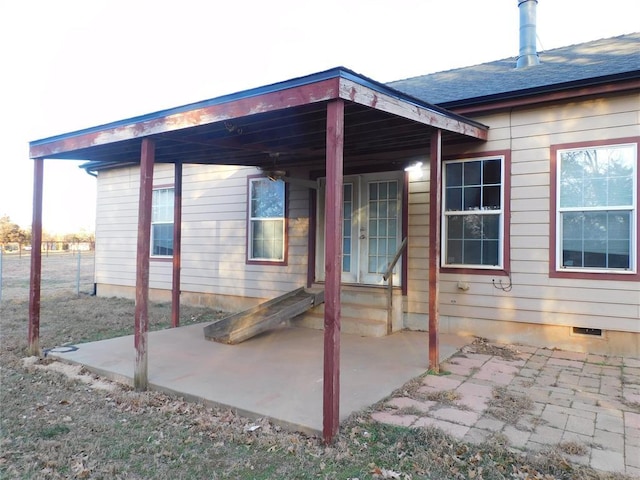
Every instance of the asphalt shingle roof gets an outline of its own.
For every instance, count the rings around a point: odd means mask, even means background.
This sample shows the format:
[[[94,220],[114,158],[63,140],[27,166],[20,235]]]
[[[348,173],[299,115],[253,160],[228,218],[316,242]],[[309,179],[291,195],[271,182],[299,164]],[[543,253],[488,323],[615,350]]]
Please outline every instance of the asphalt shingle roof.
[[[515,96],[538,90],[547,90],[573,83],[584,84],[597,83],[621,76],[631,76],[636,78],[640,77],[640,32],[539,52],[540,65],[515,69],[517,56],[487,63],[430,74],[391,82],[387,85],[404,93],[434,104],[446,107],[452,107],[473,103],[480,103],[485,100]]]

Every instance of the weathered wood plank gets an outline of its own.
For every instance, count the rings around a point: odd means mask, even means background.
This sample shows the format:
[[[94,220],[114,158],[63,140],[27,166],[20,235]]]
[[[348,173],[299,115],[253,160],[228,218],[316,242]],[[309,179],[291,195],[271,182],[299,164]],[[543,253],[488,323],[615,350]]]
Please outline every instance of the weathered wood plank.
[[[29,307],[28,344],[29,355],[36,356],[40,354],[39,336],[40,324],[41,277],[41,261],[42,256],[40,246],[42,242],[42,223],[43,189],[44,161],[37,158],[34,162],[33,218],[32,223],[32,244],[34,247],[31,251],[30,282]]]
[[[340,347],[341,313],[340,291],[342,263],[343,186],[344,140],[344,101],[336,100],[327,104],[326,157],[325,231],[325,288],[326,292],[324,318],[323,398],[323,441],[330,444],[338,431],[339,425],[340,379]]]
[[[204,327],[204,334],[206,339],[222,343],[233,344],[241,343],[265,331],[270,330],[304,312],[323,301],[323,295],[308,292],[303,288],[297,289],[258,305],[252,308],[227,317]]]
[[[79,131],[76,135],[31,146],[30,151],[31,158],[38,158],[100,145],[199,126],[227,120],[330,100],[337,97],[338,79],[333,78],[287,89],[228,101],[176,113],[168,113],[164,116],[147,119],[143,117],[131,119],[130,123],[122,122],[87,131]]]
[[[439,372],[439,310],[440,248],[441,188],[442,181],[441,148],[442,132],[437,130],[431,135],[430,172],[430,213],[429,242],[429,360],[429,369],[435,372]]]
[[[406,118],[430,126],[451,132],[457,133],[483,140],[488,140],[488,128],[483,126],[477,126],[468,121],[448,116],[434,109],[430,109],[394,97],[377,91],[348,79],[341,79],[340,86],[340,98]]]
[[[136,358],[134,376],[134,386],[137,391],[145,391],[148,387],[148,363],[147,340],[149,323],[148,310],[149,289],[150,239],[152,208],[153,176],[155,147],[154,140],[145,137],[142,141],[141,153],[140,184],[138,224],[136,268],[136,277],[134,343],[136,352]]]

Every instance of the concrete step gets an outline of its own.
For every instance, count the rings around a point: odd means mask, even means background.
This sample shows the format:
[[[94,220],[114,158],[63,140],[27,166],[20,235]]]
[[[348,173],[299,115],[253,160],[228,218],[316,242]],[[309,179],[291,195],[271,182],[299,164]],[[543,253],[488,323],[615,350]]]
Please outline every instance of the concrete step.
[[[376,320],[386,322],[387,318],[387,312],[386,305],[383,307],[372,306],[371,304],[362,304],[348,303],[342,300],[341,305],[341,316],[366,319],[371,320]],[[324,315],[325,304],[321,304],[312,309],[313,313]]]
[[[386,317],[384,321],[378,320],[373,320],[359,317],[357,318],[341,315],[341,333],[358,335],[366,337],[382,337],[387,335],[387,328]],[[296,326],[319,330],[324,330],[324,313],[319,313],[310,311],[293,319],[291,323]]]
[[[345,333],[374,337],[387,336],[387,292],[386,288],[343,285],[341,289],[341,331]],[[324,326],[324,309],[326,305],[322,304],[295,318],[293,324],[303,327],[322,330]],[[394,289],[394,306],[402,306],[402,295],[400,289]],[[399,311],[401,316],[401,307]]]

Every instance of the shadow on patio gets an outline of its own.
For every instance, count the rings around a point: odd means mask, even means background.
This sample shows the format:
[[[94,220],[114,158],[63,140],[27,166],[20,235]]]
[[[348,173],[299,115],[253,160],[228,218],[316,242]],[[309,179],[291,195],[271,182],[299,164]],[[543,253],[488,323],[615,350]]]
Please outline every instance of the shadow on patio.
[[[237,345],[226,345],[207,341],[203,335],[203,324],[187,326],[148,333],[148,376],[150,389],[172,393],[191,400],[229,407],[250,418],[266,417],[285,428],[316,435],[322,433],[323,331],[291,327],[272,331]],[[411,379],[424,373],[428,367],[428,333],[403,331],[386,337],[374,338],[341,334],[341,381],[340,420],[383,399]],[[133,385],[135,354],[133,335],[77,345],[78,349],[71,352],[51,351],[50,356],[68,362],[82,365],[92,372],[119,382]],[[440,335],[441,362],[472,341],[471,337]]]

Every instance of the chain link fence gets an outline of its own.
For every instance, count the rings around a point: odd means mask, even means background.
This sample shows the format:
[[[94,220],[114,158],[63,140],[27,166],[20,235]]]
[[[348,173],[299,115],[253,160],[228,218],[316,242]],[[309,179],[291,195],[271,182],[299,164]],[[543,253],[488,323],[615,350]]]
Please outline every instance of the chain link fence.
[[[42,252],[41,296],[45,296],[61,294],[94,294],[95,251],[80,251]],[[21,252],[15,251],[9,253],[0,251],[0,302],[12,300],[27,301],[29,297],[30,266],[31,262],[30,252],[25,250]]]

